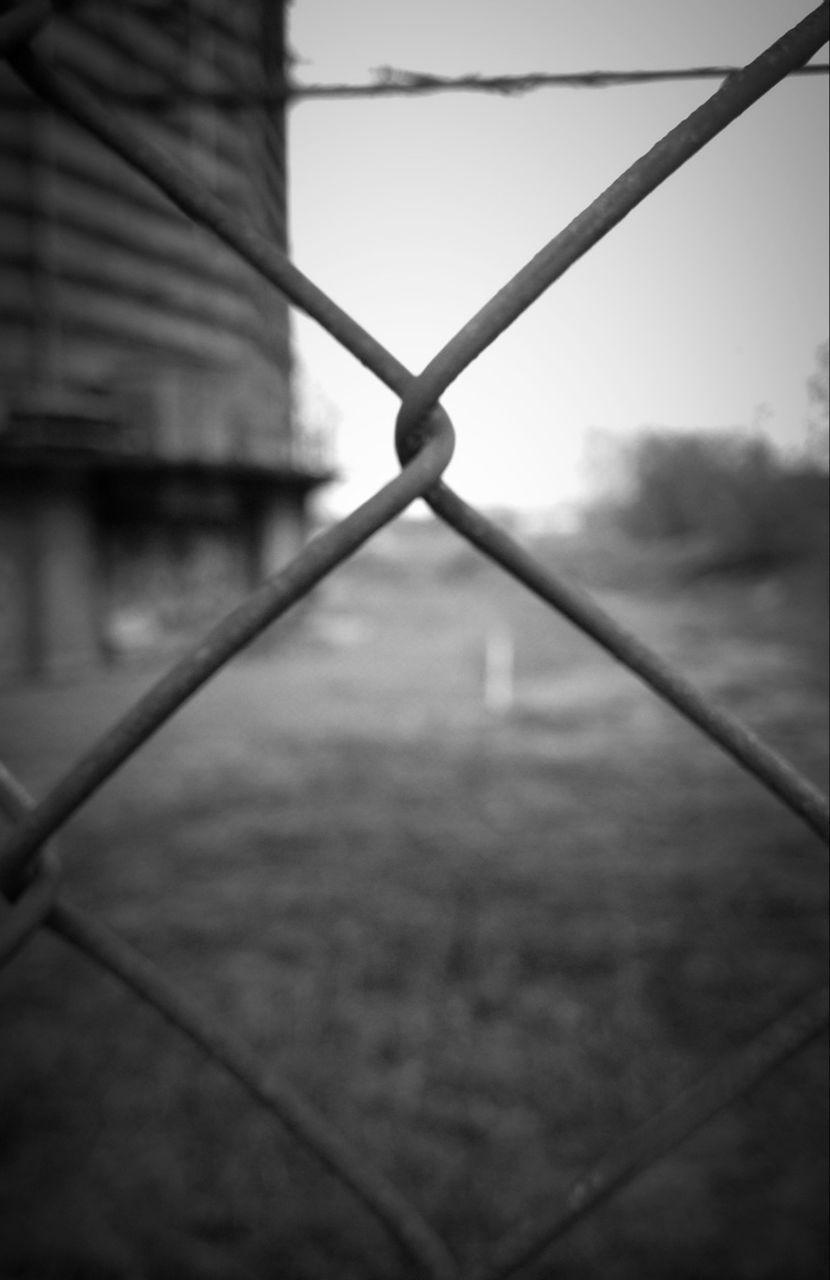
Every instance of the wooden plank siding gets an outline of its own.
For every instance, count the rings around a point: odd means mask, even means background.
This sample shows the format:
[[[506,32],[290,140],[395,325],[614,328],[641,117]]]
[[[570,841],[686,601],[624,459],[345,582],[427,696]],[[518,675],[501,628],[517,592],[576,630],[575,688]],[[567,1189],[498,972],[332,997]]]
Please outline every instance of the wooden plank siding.
[[[32,102],[22,90],[19,104],[0,109],[0,420],[36,381],[78,390],[134,393],[142,387],[148,412],[160,412],[158,428],[145,435],[157,457],[217,458],[269,468],[302,456],[302,445],[292,441],[289,388],[290,352],[288,312],[282,297],[211,235],[192,225],[145,179],[72,122]],[[283,74],[283,4],[275,0],[172,0],[164,4],[135,0],[88,0],[50,22],[37,47],[63,70],[102,94],[179,89],[244,92],[266,87]],[[285,147],[284,111],[278,107],[221,108],[184,99],[157,107],[114,106],[149,140],[173,155],[201,183],[258,226],[280,249],[286,246]],[[223,408],[224,420],[208,408],[206,401]],[[176,420],[176,403],[187,420]],[[170,394],[171,378],[180,390]]]

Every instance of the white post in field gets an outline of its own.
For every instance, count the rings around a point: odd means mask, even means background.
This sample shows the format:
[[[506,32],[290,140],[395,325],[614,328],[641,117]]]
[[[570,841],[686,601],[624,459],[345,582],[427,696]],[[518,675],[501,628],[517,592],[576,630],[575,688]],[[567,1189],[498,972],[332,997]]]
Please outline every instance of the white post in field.
[[[493,714],[503,714],[510,710],[514,701],[514,643],[511,631],[502,624],[495,624],[487,633],[485,647],[484,680],[484,701],[486,710]]]

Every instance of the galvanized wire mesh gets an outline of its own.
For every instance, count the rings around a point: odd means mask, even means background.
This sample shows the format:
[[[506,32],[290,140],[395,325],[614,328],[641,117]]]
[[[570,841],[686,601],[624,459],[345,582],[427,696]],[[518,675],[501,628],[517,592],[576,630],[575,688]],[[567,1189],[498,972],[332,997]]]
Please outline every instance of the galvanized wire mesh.
[[[440,480],[453,452],[454,431],[438,399],[472,361],[572,265],[680,166],[787,75],[803,67],[828,39],[828,8],[822,4],[738,74],[731,75],[714,95],[641,157],[540,252],[415,376],[252,227],[76,83],[56,73],[27,46],[53,10],[48,0],[26,0],[0,16],[0,50],[20,78],[48,104],[63,111],[151,180],[183,213],[210,230],[323,327],[402,399],[395,432],[401,473],[345,518],[310,542],[283,571],[263,584],[172,667],[74,766],[39,803],[34,803],[17,780],[0,765],[0,805],[14,829],[0,852],[0,881],[8,903],[0,920],[0,959],[8,958],[44,925],[109,970],[235,1077],[258,1103],[312,1152],[390,1232],[404,1254],[425,1276],[461,1276],[463,1268],[431,1225],[286,1082],[275,1080],[210,1013],[204,1013],[129,945],[66,900],[59,887],[60,859],[53,840],[71,815],[223,665],[412,502],[422,496],[443,521],[584,632],[700,729],[827,842],[830,816],[826,798],[775,751],[697,690],[678,672],[604,612],[595,601],[540,563],[481,513],[466,504]],[[611,1152],[573,1186],[563,1205],[543,1221],[523,1221],[508,1236],[485,1277],[504,1280],[538,1257],[566,1230],[821,1032],[828,1022],[828,992],[824,988],[804,998]]]

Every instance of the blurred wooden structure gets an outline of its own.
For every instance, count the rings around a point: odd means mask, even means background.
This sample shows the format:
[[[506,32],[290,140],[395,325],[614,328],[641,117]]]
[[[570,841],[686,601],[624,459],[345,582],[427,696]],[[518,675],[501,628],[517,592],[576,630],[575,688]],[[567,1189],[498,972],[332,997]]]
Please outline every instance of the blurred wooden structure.
[[[135,171],[67,119],[44,108],[2,67],[7,104],[0,112],[0,671],[48,673],[89,664],[110,653],[167,643],[201,626],[292,554],[302,539],[306,496],[329,474],[324,445],[295,422],[291,409],[288,310],[280,295],[211,236],[195,227]],[[196,96],[215,91],[242,95],[280,82],[284,63],[283,0],[85,0],[57,17],[39,38],[38,50],[103,94],[158,93],[170,96],[151,105],[113,107],[282,248],[286,242],[284,111],[279,106],[215,105]]]

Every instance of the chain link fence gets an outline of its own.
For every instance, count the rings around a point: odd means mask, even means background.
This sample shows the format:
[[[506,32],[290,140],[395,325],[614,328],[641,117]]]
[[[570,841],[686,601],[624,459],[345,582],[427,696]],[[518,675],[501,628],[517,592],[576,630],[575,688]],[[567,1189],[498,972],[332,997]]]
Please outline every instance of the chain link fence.
[[[573,264],[677,169],[786,76],[804,66],[828,39],[828,7],[821,5],[744,69],[728,77],[715,94],[639,159],[550,242],[415,376],[255,230],[96,100],[82,85],[58,75],[27,44],[53,13],[50,0],[26,0],[0,15],[0,50],[20,78],[48,104],[66,113],[155,184],[181,211],[213,233],[327,331],[402,399],[395,432],[401,472],[352,513],[311,541],[282,572],[264,583],[185,655],[73,767],[38,804],[11,773],[0,766],[0,805],[14,829],[0,852],[0,882],[7,900],[0,918],[0,959],[7,960],[44,926],[109,970],[219,1064],[383,1224],[418,1274],[445,1280],[468,1273],[421,1213],[344,1141],[289,1083],[276,1079],[210,1015],[202,1012],[130,945],[68,901],[60,886],[61,863],[54,839],[67,821],[216,671],[420,496],[456,532],[594,640],[742,766],[826,842],[830,833],[830,815],[825,797],[768,745],[700,693],[638,638],[618,625],[591,598],[558,577],[440,480],[453,452],[454,431],[438,399],[472,361]],[[516,1226],[478,1280],[505,1280],[539,1258],[569,1228],[823,1031],[828,1021],[828,990],[808,991],[798,1003],[613,1150],[572,1187],[563,1204],[543,1220],[532,1217]]]

